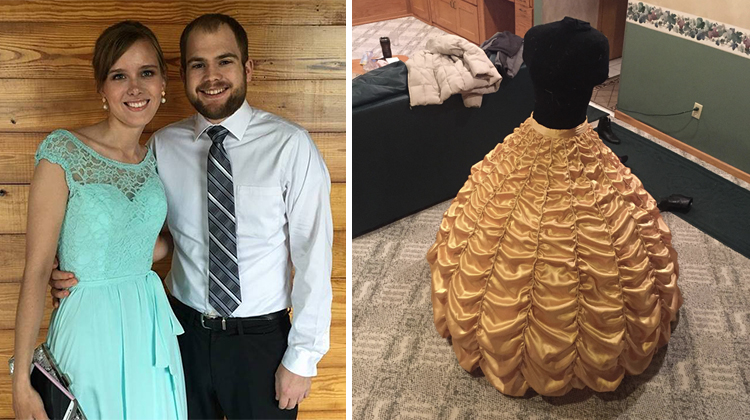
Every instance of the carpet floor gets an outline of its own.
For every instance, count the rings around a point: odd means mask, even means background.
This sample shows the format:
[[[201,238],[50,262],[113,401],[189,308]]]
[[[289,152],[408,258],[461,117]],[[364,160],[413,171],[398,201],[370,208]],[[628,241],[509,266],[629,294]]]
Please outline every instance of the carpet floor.
[[[458,364],[450,344],[436,333],[432,320],[430,273],[425,254],[434,241],[440,220],[451,202],[447,201],[353,240],[352,246],[353,419],[580,419],[750,419],[750,260],[673,214],[664,213],[664,219],[671,229],[680,264],[679,285],[685,298],[679,320],[669,345],[660,349],[649,368],[641,375],[625,378],[617,390],[609,393],[596,393],[586,390],[576,390],[562,397],[542,397],[531,392],[524,398],[507,397],[500,393],[483,377],[468,374]]]
[[[688,213],[676,215],[743,255],[750,258],[750,221],[748,221],[748,211],[750,207],[750,191],[725,179],[702,166],[676,154],[625,128],[613,123],[612,130],[621,140],[620,144],[606,144],[619,156],[628,155],[629,159],[626,164],[642,182],[645,188],[657,201],[675,193],[694,198],[692,207]]]

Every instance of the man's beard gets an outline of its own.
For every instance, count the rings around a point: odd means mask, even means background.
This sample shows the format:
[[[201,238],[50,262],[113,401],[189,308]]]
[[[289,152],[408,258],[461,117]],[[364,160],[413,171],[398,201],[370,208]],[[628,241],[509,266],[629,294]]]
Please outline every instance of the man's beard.
[[[207,119],[212,120],[222,120],[230,116],[240,108],[245,100],[247,87],[244,78],[242,84],[239,89],[231,89],[229,98],[222,105],[210,107],[203,103],[199,98],[200,93],[196,92],[196,95],[187,95],[190,102],[197,111]],[[200,87],[196,90],[210,90],[210,87]]]

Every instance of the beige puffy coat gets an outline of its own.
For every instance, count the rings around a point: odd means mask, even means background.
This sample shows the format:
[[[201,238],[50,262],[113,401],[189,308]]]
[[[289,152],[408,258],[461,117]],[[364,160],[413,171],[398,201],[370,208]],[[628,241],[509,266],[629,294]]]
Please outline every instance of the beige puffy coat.
[[[496,92],[499,87],[502,77],[483,51],[479,47],[460,37],[453,35],[445,35],[428,41],[425,50],[419,52],[405,62],[408,70],[408,85],[411,106],[436,104],[440,104],[454,94],[461,93],[466,107],[480,107],[483,94]]]

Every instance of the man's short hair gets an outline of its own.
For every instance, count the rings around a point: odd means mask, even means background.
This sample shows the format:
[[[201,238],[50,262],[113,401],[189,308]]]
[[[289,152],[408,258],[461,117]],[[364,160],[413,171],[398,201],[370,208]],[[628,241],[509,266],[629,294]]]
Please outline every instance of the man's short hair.
[[[183,70],[186,68],[186,48],[188,37],[194,30],[199,29],[211,33],[216,32],[222,24],[227,25],[233,32],[241,54],[242,65],[245,65],[249,59],[248,48],[248,39],[247,34],[242,25],[233,18],[227,15],[221,14],[204,14],[191,22],[186,26],[181,35],[180,42],[181,66]]]

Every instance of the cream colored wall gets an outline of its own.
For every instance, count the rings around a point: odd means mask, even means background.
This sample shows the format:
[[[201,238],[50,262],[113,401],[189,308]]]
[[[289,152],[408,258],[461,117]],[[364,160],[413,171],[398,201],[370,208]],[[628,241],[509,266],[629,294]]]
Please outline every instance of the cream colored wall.
[[[596,29],[598,22],[599,4],[599,0],[554,0],[544,2],[542,12],[542,17],[543,23],[558,21],[568,16],[588,22]]]
[[[747,0],[652,0],[647,3],[667,9],[671,9],[714,20],[724,23],[737,26],[741,28],[750,29],[750,2]]]

